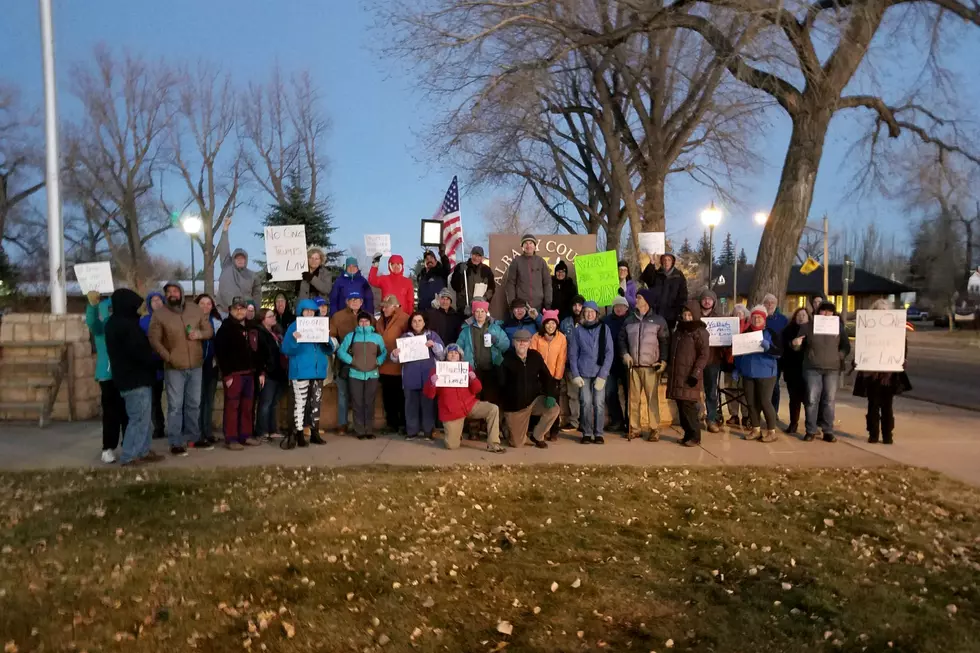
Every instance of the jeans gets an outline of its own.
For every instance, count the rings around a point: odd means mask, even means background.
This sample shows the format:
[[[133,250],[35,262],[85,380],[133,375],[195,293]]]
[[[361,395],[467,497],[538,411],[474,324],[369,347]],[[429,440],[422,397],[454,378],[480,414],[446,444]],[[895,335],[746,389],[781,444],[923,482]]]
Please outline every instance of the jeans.
[[[165,370],[165,383],[168,402],[166,431],[170,447],[185,447],[188,442],[198,442],[200,434],[199,429],[202,367],[184,370],[171,369]]]
[[[259,393],[255,432],[256,436],[270,435],[279,433],[277,419],[278,405],[284,390],[284,385],[278,381],[267,377],[264,385]]]
[[[605,422],[605,390],[599,390],[594,386],[599,377],[584,378],[585,384],[579,391],[581,406],[581,427],[583,436],[588,437],[601,436],[604,430]]]
[[[118,446],[121,434],[125,431],[128,421],[125,403],[113,381],[109,380],[99,382],[101,393],[102,427],[103,439],[102,450],[113,450]]]
[[[720,365],[707,365],[703,371],[703,381],[706,411],[706,420],[708,424],[718,423],[722,421],[720,410],[719,397],[719,389],[721,370]]]
[[[253,409],[256,381],[250,372],[232,374],[224,378],[225,398],[223,416],[223,430],[226,442],[236,441],[243,443],[252,436],[253,416]]]
[[[124,464],[143,457],[149,453],[152,433],[151,416],[152,392],[149,386],[126,391],[120,393],[124,402],[128,421],[124,437],[120,462]]]
[[[338,373],[335,377],[335,382],[337,386],[337,412],[338,426],[345,426],[348,424],[349,404],[350,390],[349,379],[341,378]]]
[[[625,428],[629,422],[629,380],[628,373],[625,368],[616,370],[615,365],[607,380],[605,391],[606,410],[609,414],[611,423],[615,425],[621,425]],[[623,388],[624,402],[620,403],[619,390],[621,386]]]
[[[807,392],[805,409],[806,425],[806,434],[815,435],[819,427],[825,436],[833,434],[835,399],[839,383],[839,374],[838,370],[828,371],[813,369],[807,369],[803,371]]]
[[[211,363],[206,361],[202,370],[202,390],[200,406],[199,428],[201,440],[211,440],[213,437],[213,411],[219,374],[217,368],[211,366]]]
[[[411,390],[405,389],[404,393],[405,397],[405,411],[407,434],[413,436],[421,432],[428,436],[432,434],[435,426],[435,401],[426,397],[421,389]]]

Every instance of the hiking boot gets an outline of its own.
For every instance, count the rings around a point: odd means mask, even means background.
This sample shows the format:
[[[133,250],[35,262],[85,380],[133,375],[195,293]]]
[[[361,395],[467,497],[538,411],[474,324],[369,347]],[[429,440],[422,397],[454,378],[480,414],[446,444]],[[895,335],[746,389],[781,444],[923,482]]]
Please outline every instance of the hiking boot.
[[[253,437],[250,437],[245,440],[244,445],[252,447],[257,446],[261,446],[262,441]]]
[[[784,432],[787,434],[796,434],[798,431],[798,423],[792,421],[787,427]]]
[[[823,435],[823,439],[825,442],[832,443],[837,442],[837,438],[831,433],[824,433]]]
[[[423,438],[429,440],[433,440],[435,439],[434,432],[430,431],[431,432],[423,433],[422,436]]]
[[[405,436],[405,440],[408,441],[413,441],[418,438],[420,434],[406,434]]]
[[[310,444],[321,445],[325,445],[326,443],[320,435],[321,434],[313,434],[310,439]]]
[[[816,434],[810,433],[806,433],[803,438],[803,441],[807,442],[811,442],[815,440]]]
[[[680,440],[680,445],[686,447],[696,447],[700,446],[700,441],[692,439],[685,439]]]
[[[537,440],[533,438],[529,438],[529,440],[535,447],[540,449],[544,449],[548,448],[548,444],[542,440]]]
[[[871,433],[873,434],[869,434],[868,443],[871,444],[877,444],[879,441],[879,437],[877,433]]]
[[[892,445],[893,443],[893,438],[892,434],[888,433],[883,435],[883,444],[888,445]]]
[[[550,442],[556,442],[558,439],[558,434],[556,433],[550,433],[546,436],[546,440]]]
[[[140,458],[141,462],[152,463],[160,462],[165,460],[165,456],[162,455],[151,450],[147,454]]]
[[[289,433],[280,441],[279,445],[282,450],[289,450],[294,449],[297,445],[296,437],[293,433]]]
[[[301,447],[305,447],[309,446],[309,444],[305,433],[296,433],[296,446]],[[309,429],[304,429],[305,431]]]
[[[194,449],[207,450],[213,450],[214,448],[213,444],[209,442],[209,441],[205,439],[201,439],[194,443],[193,446]]]
[[[594,441],[592,437],[590,436],[583,435],[580,439],[580,444],[592,444]]]
[[[237,451],[241,451],[245,449],[245,446],[241,443],[237,441],[228,441],[225,446],[228,450]]]
[[[179,446],[171,447],[170,451],[173,456],[177,456],[184,457],[188,456],[188,453],[185,447]]]
[[[636,431],[629,431],[626,433],[626,437],[627,441],[631,441],[635,439],[637,439],[641,437],[640,433]]]
[[[499,444],[488,443],[486,450],[491,453],[501,454],[506,452],[505,448]]]
[[[605,442],[604,438],[602,435],[598,435],[594,437],[593,443],[596,444],[603,445]]]
[[[761,440],[762,438],[761,427],[754,427],[743,438],[748,441],[757,440]]]
[[[718,433],[722,430],[721,429],[717,423],[709,423],[707,427],[707,431],[710,433]]]
[[[653,429],[650,433],[648,439],[649,442],[658,442],[660,439],[660,429]]]
[[[761,441],[765,443],[775,442],[778,438],[775,429],[766,430],[762,436]]]

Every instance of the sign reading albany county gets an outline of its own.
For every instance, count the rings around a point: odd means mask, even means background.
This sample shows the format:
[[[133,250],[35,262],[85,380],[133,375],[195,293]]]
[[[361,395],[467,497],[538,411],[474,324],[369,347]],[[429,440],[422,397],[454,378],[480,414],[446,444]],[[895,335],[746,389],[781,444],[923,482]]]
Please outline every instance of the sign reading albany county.
[[[575,277],[574,260],[580,254],[591,254],[596,252],[596,234],[548,234],[542,235],[534,234],[539,241],[537,252],[547,263],[552,273],[556,264],[560,261],[565,261],[569,269],[569,277]],[[489,259],[486,263],[492,270],[498,289],[491,303],[491,314],[498,319],[503,319],[508,314],[505,293],[501,291],[504,276],[513,260],[522,255],[521,244],[521,234],[490,234],[489,239]]]

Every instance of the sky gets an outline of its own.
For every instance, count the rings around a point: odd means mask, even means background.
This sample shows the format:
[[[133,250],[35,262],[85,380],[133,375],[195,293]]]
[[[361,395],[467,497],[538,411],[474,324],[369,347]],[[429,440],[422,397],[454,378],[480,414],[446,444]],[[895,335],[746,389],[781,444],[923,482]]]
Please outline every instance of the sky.
[[[93,49],[99,43],[154,59],[193,63],[202,59],[219,64],[238,81],[265,80],[276,62],[286,71],[308,69],[320,90],[332,128],[326,143],[330,164],[326,185],[332,200],[336,246],[362,245],[364,233],[391,233],[394,245],[412,261],[418,253],[419,220],[430,217],[440,203],[454,172],[448,163],[423,157],[417,136],[432,109],[395,64],[381,59],[374,46],[379,34],[370,29],[373,18],[360,3],[350,0],[283,0],[274,3],[255,0],[170,0],[158,2],[54,0],[54,10],[59,108],[62,118],[71,118],[78,109],[68,90],[70,66],[91,61]],[[836,225],[865,225],[873,221],[905,240],[909,219],[900,206],[877,196],[858,202],[842,194],[854,174],[848,166],[849,148],[858,135],[853,120],[835,119],[826,146],[810,216],[816,220],[827,212],[833,230]],[[753,260],[761,229],[752,222],[755,211],[767,211],[774,198],[789,132],[789,120],[776,111],[759,146],[760,163],[751,175],[741,177],[740,206],[725,206],[723,220],[716,232],[716,246],[727,230]],[[27,106],[44,106],[37,2],[6,2],[0,30],[0,78],[17,85]],[[673,183],[667,198],[668,238],[697,240],[701,231],[698,215],[715,197],[709,190],[687,182]],[[487,243],[481,214],[501,190],[469,188],[464,176],[460,180],[462,218],[468,245]],[[262,240],[253,236],[262,219],[261,208],[241,207],[231,230],[232,246],[242,246],[261,259]],[[154,241],[151,250],[187,262],[190,258],[186,235],[176,230]],[[974,34],[960,46],[964,72],[969,61],[980,61],[980,41]],[[897,63],[890,74],[901,77],[903,70]],[[267,201],[259,196],[257,206],[264,207]]]

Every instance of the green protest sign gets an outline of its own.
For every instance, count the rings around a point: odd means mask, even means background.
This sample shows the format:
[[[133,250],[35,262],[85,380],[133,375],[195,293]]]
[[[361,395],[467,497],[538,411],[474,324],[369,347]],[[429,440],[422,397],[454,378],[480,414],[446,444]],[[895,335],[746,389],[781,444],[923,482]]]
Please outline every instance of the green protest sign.
[[[619,285],[617,251],[608,251],[594,254],[575,256],[574,265],[579,293],[587,300],[594,301],[601,307],[609,306],[618,294]]]

